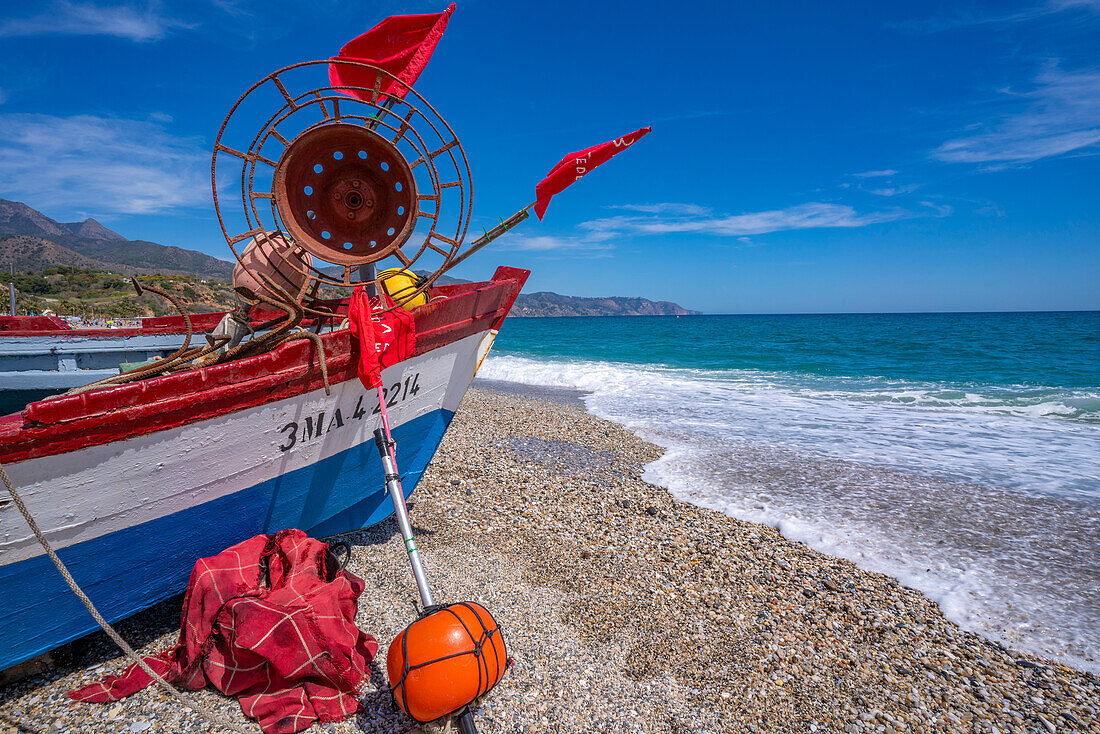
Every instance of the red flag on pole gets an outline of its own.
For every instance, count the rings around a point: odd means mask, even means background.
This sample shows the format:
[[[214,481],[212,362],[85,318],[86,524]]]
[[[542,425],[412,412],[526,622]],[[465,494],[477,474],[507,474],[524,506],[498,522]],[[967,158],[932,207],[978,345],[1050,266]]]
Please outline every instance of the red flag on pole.
[[[333,60],[340,59],[365,63],[382,68],[395,76],[400,82],[384,79],[379,92],[402,99],[424,69],[445,29],[455,6],[453,2],[444,12],[432,14],[393,16],[387,18],[365,33],[347,43]],[[371,91],[343,90],[346,94],[366,101],[371,99],[376,81],[374,71],[361,67],[334,63],[329,66],[330,83],[335,87],[347,86],[364,88]]]
[[[357,373],[364,386],[371,388],[381,385],[381,371],[410,357],[415,353],[416,345],[415,323],[411,314],[400,307],[383,313],[376,313],[375,309],[394,305],[388,296],[380,296],[386,300],[384,305],[377,296],[372,300],[365,292],[363,286],[359,284],[354,290],[349,300],[348,321],[353,340],[357,341],[359,346],[359,359],[357,365]]]
[[[650,132],[651,128],[647,126],[617,139],[586,149],[572,153],[564,157],[536,187],[536,199],[535,212],[541,221],[552,197],[596,167],[628,147]]]

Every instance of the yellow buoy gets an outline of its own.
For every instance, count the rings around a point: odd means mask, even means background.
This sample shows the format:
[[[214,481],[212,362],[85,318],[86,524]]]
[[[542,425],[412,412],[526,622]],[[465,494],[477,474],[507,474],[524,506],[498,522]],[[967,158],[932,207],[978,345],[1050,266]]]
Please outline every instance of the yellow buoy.
[[[426,304],[428,299],[426,292],[422,292],[410,298],[419,286],[418,280],[415,274],[404,268],[391,268],[380,272],[379,277],[383,290],[398,304],[408,310]]]

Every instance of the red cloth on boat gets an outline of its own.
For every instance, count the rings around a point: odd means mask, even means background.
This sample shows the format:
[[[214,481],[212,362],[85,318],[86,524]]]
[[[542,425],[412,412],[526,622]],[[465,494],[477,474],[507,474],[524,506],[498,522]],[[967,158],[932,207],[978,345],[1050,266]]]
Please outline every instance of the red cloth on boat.
[[[444,12],[432,14],[390,16],[366,32],[346,44],[334,58],[360,62],[379,67],[394,75],[398,81],[383,79],[379,92],[404,99],[410,87],[423,71],[444,32],[456,4],[452,3]],[[329,64],[330,83],[335,87],[359,87],[370,91],[352,90],[339,90],[349,95],[367,101],[372,99],[377,74],[371,69],[344,64]]]
[[[349,327],[359,346],[359,359],[357,363],[357,374],[366,387],[373,388],[381,384],[381,370],[406,359],[414,355],[416,344],[415,322],[411,314],[402,308],[395,308],[385,313],[375,313],[382,308],[394,306],[394,302],[386,295],[369,298],[361,284],[354,289],[350,299],[348,315]]]
[[[620,138],[572,153],[564,157],[536,187],[536,200],[535,211],[539,219],[542,220],[552,197],[582,177],[588,172],[628,147],[652,130],[647,126]]]
[[[341,721],[358,708],[357,688],[369,677],[368,664],[379,649],[376,640],[356,627],[357,600],[364,588],[363,580],[345,571],[337,571],[331,581],[326,579],[326,543],[310,538],[300,530],[288,529],[271,536],[261,534],[196,563],[184,599],[179,642],[163,654],[144,658],[152,669],[176,685],[197,691],[209,683],[227,695],[237,695],[244,714],[256,720],[266,734],[290,734],[307,728],[315,722]],[[69,696],[78,701],[103,702],[118,700],[148,686],[153,680],[135,664],[122,674],[69,692]],[[266,559],[267,581],[263,578],[262,559]]]

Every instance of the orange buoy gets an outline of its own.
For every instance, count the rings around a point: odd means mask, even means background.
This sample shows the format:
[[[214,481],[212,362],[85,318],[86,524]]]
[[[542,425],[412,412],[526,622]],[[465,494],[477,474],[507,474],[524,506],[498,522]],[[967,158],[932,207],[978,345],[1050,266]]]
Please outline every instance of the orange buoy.
[[[445,606],[414,622],[396,637],[388,651],[387,668],[394,698],[400,708],[418,722],[428,722],[459,710],[487,692],[500,680],[507,666],[508,659],[502,634],[490,613],[477,603],[460,602]]]

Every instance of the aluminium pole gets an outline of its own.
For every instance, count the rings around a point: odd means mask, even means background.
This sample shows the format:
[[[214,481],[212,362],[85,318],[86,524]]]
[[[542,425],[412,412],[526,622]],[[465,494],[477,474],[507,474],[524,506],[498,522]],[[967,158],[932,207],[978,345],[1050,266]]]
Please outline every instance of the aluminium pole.
[[[375,442],[380,454],[385,474],[385,483],[393,504],[396,517],[423,606],[426,608],[434,605],[434,601],[421,561],[409,518],[404,495],[394,458],[394,442],[387,428],[377,428],[374,433]]]

